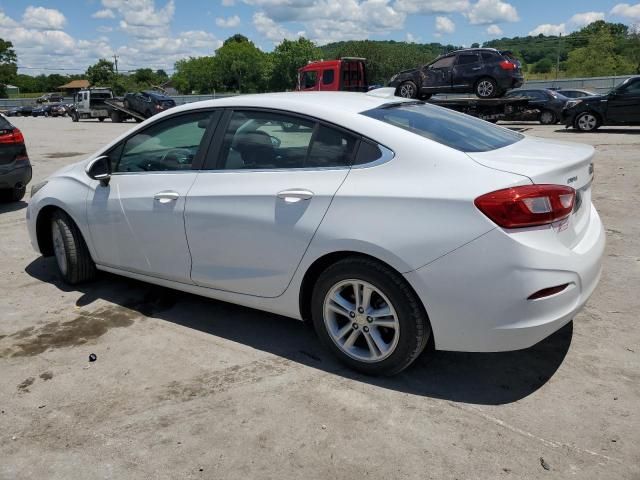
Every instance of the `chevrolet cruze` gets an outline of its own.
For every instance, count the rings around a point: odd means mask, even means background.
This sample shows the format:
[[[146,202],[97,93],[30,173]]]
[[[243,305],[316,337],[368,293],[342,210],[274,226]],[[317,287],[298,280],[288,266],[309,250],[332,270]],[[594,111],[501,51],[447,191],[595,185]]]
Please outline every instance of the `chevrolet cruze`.
[[[436,349],[483,352],[523,349],[537,343],[571,320],[585,303],[598,283],[605,240],[602,223],[591,201],[594,150],[589,146],[538,139],[433,105],[395,97],[389,89],[365,93],[327,92],[250,95],[184,105],[154,116],[78,164],[70,165],[33,187],[27,214],[30,237],[35,248],[45,256],[54,256],[62,278],[72,284],[92,279],[98,269],[176,289],[313,322],[322,342],[349,366],[370,374],[393,374],[409,366],[431,340]]]

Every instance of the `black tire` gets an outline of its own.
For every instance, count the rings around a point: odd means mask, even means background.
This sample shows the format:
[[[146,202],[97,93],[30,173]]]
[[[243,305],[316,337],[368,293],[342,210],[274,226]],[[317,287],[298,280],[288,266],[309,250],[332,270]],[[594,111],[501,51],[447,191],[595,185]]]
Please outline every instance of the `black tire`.
[[[574,121],[574,128],[580,131],[585,132],[591,132],[597,130],[601,124],[600,116],[592,112],[586,111],[577,115]]]
[[[493,98],[498,96],[499,92],[498,88],[497,83],[494,79],[487,77],[483,77],[477,81],[474,87],[474,91],[475,95],[479,98]]]
[[[24,197],[26,193],[26,186],[22,186],[24,187],[17,187],[12,189],[10,199],[11,197],[11,201],[16,202],[21,201]]]
[[[430,324],[421,302],[403,277],[391,268],[372,259],[361,257],[349,257],[330,266],[320,275],[314,287],[311,308],[314,327],[323,344],[337,356],[340,361],[355,370],[372,375],[393,375],[408,367],[422,352],[427,344],[431,334]],[[324,317],[324,303],[326,297],[336,284],[347,279],[361,280],[370,284],[380,291],[388,298],[396,313],[399,324],[397,343],[393,351],[380,361],[370,362],[355,359],[343,352],[336,344],[328,332]],[[351,321],[344,316],[347,324]],[[368,331],[365,326],[363,330]]]
[[[105,117],[100,117],[98,118],[99,122],[103,122],[105,119]]]
[[[96,274],[95,264],[92,259],[81,233],[76,225],[70,217],[65,213],[61,211],[57,211],[52,215],[51,226],[51,230],[57,266],[61,276],[66,283],[73,285],[93,279]],[[61,265],[61,261],[56,252],[56,237],[58,233],[62,248],[62,256],[67,265]]]
[[[77,112],[72,112],[71,115],[72,122],[77,122],[79,121],[79,117]]]
[[[110,114],[111,121],[114,123],[121,123],[122,121],[122,117],[120,114],[120,112],[113,110]]]
[[[413,81],[405,81],[398,87],[396,91],[396,95],[405,98],[410,98],[414,99],[418,98],[418,89],[416,85]]]
[[[540,112],[539,119],[540,124],[545,125],[551,125],[557,123],[557,120],[556,115],[553,111],[546,109]]]

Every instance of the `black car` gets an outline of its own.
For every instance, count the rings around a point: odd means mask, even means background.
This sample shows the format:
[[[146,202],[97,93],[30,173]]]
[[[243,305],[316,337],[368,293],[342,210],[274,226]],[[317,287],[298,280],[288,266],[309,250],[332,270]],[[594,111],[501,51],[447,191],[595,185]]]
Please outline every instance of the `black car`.
[[[42,116],[47,117],[51,115],[52,115],[52,111],[54,106],[58,107],[57,106],[57,104],[53,104],[47,103],[49,104],[42,104],[33,108],[31,114],[31,116],[35,117]]]
[[[581,131],[593,131],[603,125],[619,125],[640,126],[640,76],[635,76],[624,81],[613,89],[608,94],[581,98],[569,101],[563,111],[562,118],[567,127],[571,126]]]
[[[487,48],[478,48],[455,51],[439,57],[431,63],[419,68],[404,71],[395,75],[390,79],[389,86],[396,88],[396,95],[408,98],[419,98],[426,99],[437,93],[474,93],[480,98],[489,98],[502,96],[507,90],[520,87],[523,81],[520,63],[510,52]]]
[[[53,93],[49,93],[37,98],[36,101],[38,103],[58,102],[62,102],[63,100],[63,96],[59,94]]]
[[[32,176],[32,171],[30,162],[27,153],[23,135],[21,131],[10,123],[4,116],[0,115],[0,197],[2,200],[19,201],[24,197],[27,185],[30,181]]]
[[[526,97],[529,101],[528,108],[521,112],[509,114],[504,120],[517,120],[524,121],[531,120],[538,121],[542,124],[548,125],[557,123],[561,118],[563,109],[569,99],[557,91],[549,89],[525,89],[508,92],[504,98]]]
[[[175,101],[169,97],[160,93],[152,91],[142,91],[144,92],[131,93],[127,93],[124,98],[124,107],[137,112],[147,118],[175,106]]]
[[[10,117],[13,116],[31,116],[34,107],[26,105],[22,105],[24,106],[19,106],[13,107],[6,111],[5,115]]]
[[[588,96],[594,96],[598,95],[597,93],[589,90],[577,89],[558,89],[557,92],[569,98],[580,98]]]

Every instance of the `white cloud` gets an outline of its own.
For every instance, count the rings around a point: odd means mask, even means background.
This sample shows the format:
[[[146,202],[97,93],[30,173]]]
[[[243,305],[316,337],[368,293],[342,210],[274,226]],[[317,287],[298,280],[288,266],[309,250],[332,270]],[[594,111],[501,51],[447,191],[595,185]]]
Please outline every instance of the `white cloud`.
[[[579,13],[575,14],[569,19],[568,23],[575,25],[577,27],[581,27],[587,25],[596,21],[605,19],[605,12],[600,12],[590,11],[592,12]]]
[[[396,0],[393,6],[397,11],[413,14],[420,14],[427,15],[437,13],[447,13],[462,12],[468,9],[470,5],[469,0]]]
[[[419,37],[414,36],[412,33],[408,32],[407,31],[405,38],[406,38],[406,42],[411,43],[417,43],[421,41],[421,38]]]
[[[92,14],[92,18],[101,19],[114,19],[115,15],[113,11],[109,9],[102,9]]]
[[[304,32],[295,33],[288,30],[277,23],[262,12],[256,12],[253,16],[253,24],[257,31],[266,38],[276,43],[280,42],[284,39],[295,39],[300,36],[304,36]]]
[[[552,36],[565,35],[567,31],[565,23],[559,24],[543,24],[539,25],[533,30],[528,33],[528,35],[533,36],[537,36],[541,34],[547,36]]]
[[[221,5],[227,7],[234,6],[235,4],[235,0],[222,0]]]
[[[445,16],[437,16],[435,20],[435,28],[437,33],[442,34],[452,34],[455,30],[455,23],[449,18]]]
[[[486,30],[487,34],[496,36],[501,35],[503,34],[503,30],[497,25],[495,24],[491,24]]]
[[[610,13],[613,15],[615,15],[628,18],[636,21],[640,20],[640,3],[633,5],[626,3],[622,3],[620,4],[616,4],[612,9]]]
[[[234,15],[227,18],[221,17],[217,17],[215,21],[216,25],[221,28],[234,28],[240,25],[240,18],[238,15]]]
[[[502,22],[515,22],[519,21],[519,17],[516,8],[512,5],[501,0],[478,0],[478,2],[472,6],[470,10],[465,13],[471,24],[477,25],[490,24]]]
[[[66,23],[66,18],[61,12],[55,9],[50,9],[42,7],[38,7],[28,6],[23,15],[22,23],[24,27],[41,30],[62,30]]]

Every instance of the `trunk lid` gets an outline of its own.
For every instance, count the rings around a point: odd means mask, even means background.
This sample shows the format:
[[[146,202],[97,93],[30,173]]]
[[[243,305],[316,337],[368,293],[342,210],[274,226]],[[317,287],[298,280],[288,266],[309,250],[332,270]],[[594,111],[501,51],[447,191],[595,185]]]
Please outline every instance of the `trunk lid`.
[[[562,243],[570,248],[579,242],[587,228],[590,216],[591,204],[591,185],[593,178],[593,164],[594,148],[588,145],[530,137],[526,137],[520,141],[503,148],[492,151],[467,153],[473,160],[489,168],[526,176],[535,184],[545,184],[568,185],[576,190],[576,197],[573,212],[569,219],[554,226]]]

